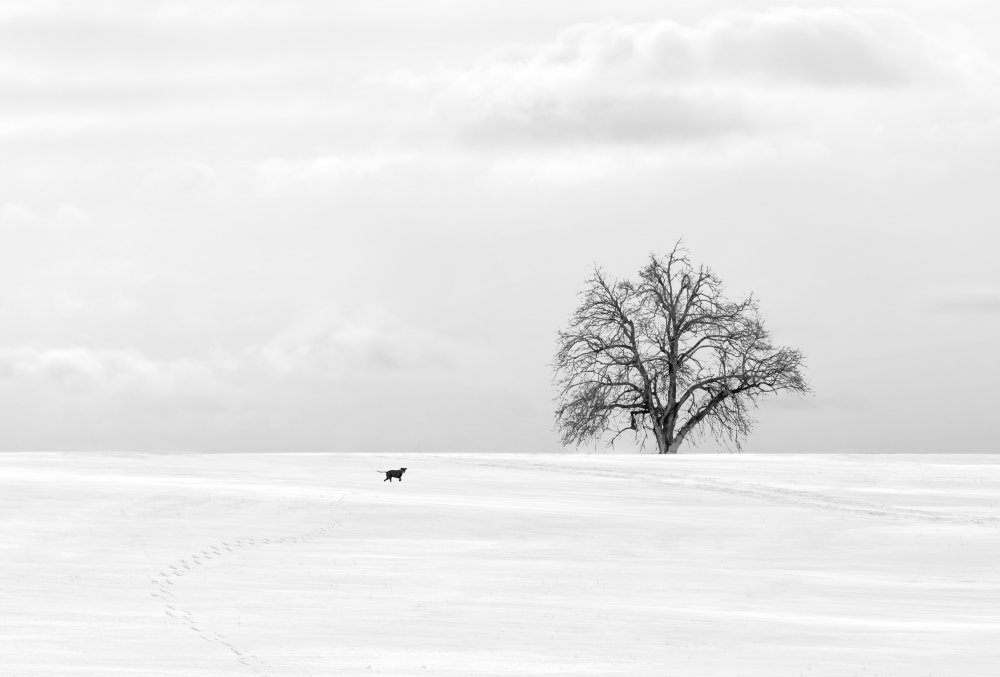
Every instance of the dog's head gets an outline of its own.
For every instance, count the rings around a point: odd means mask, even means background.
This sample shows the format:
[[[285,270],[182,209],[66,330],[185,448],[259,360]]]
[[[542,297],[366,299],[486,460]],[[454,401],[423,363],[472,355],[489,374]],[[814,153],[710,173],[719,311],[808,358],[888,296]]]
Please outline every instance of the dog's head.
[[[408,469],[404,467],[402,468],[400,468],[400,474],[403,474]]]

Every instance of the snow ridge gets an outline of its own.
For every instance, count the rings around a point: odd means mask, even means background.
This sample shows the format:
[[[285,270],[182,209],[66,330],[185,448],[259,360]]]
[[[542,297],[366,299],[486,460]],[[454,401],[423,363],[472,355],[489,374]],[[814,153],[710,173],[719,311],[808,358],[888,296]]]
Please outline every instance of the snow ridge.
[[[454,458],[454,462],[508,469],[525,469],[557,471],[562,474],[632,480],[653,481],[698,490],[722,493],[807,508],[813,508],[884,519],[998,528],[1000,524],[1000,517],[988,515],[978,515],[951,511],[947,512],[900,507],[829,495],[818,492],[784,487],[754,482],[738,482],[698,476],[680,476],[667,473],[651,473],[648,467],[632,472],[600,468],[527,461],[520,459],[506,463],[494,459],[486,460]]]

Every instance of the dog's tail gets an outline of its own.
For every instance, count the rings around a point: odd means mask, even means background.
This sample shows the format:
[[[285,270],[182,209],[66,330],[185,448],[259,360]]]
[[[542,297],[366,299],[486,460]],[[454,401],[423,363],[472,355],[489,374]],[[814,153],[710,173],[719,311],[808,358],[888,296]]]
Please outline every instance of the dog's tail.
[[[375,472],[382,474],[383,474],[388,471],[378,470]]]

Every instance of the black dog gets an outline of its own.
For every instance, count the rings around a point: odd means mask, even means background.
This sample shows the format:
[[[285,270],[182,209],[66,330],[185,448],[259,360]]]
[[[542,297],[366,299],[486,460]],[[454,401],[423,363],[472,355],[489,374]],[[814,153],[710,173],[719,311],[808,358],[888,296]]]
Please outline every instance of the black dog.
[[[401,483],[402,479],[402,476],[405,472],[408,469],[404,467],[396,470],[384,471],[376,471],[380,473],[385,473],[386,477],[383,481],[392,481],[392,478],[397,478]]]

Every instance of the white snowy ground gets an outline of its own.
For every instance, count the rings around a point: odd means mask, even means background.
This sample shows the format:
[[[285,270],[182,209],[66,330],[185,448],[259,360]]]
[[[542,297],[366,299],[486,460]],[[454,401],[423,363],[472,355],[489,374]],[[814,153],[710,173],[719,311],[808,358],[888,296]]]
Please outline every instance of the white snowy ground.
[[[1000,670],[1000,456],[500,456],[0,454],[0,674],[9,677],[169,677],[392,675],[558,675],[793,676],[994,677]],[[409,466],[403,482],[388,484],[374,470]]]

